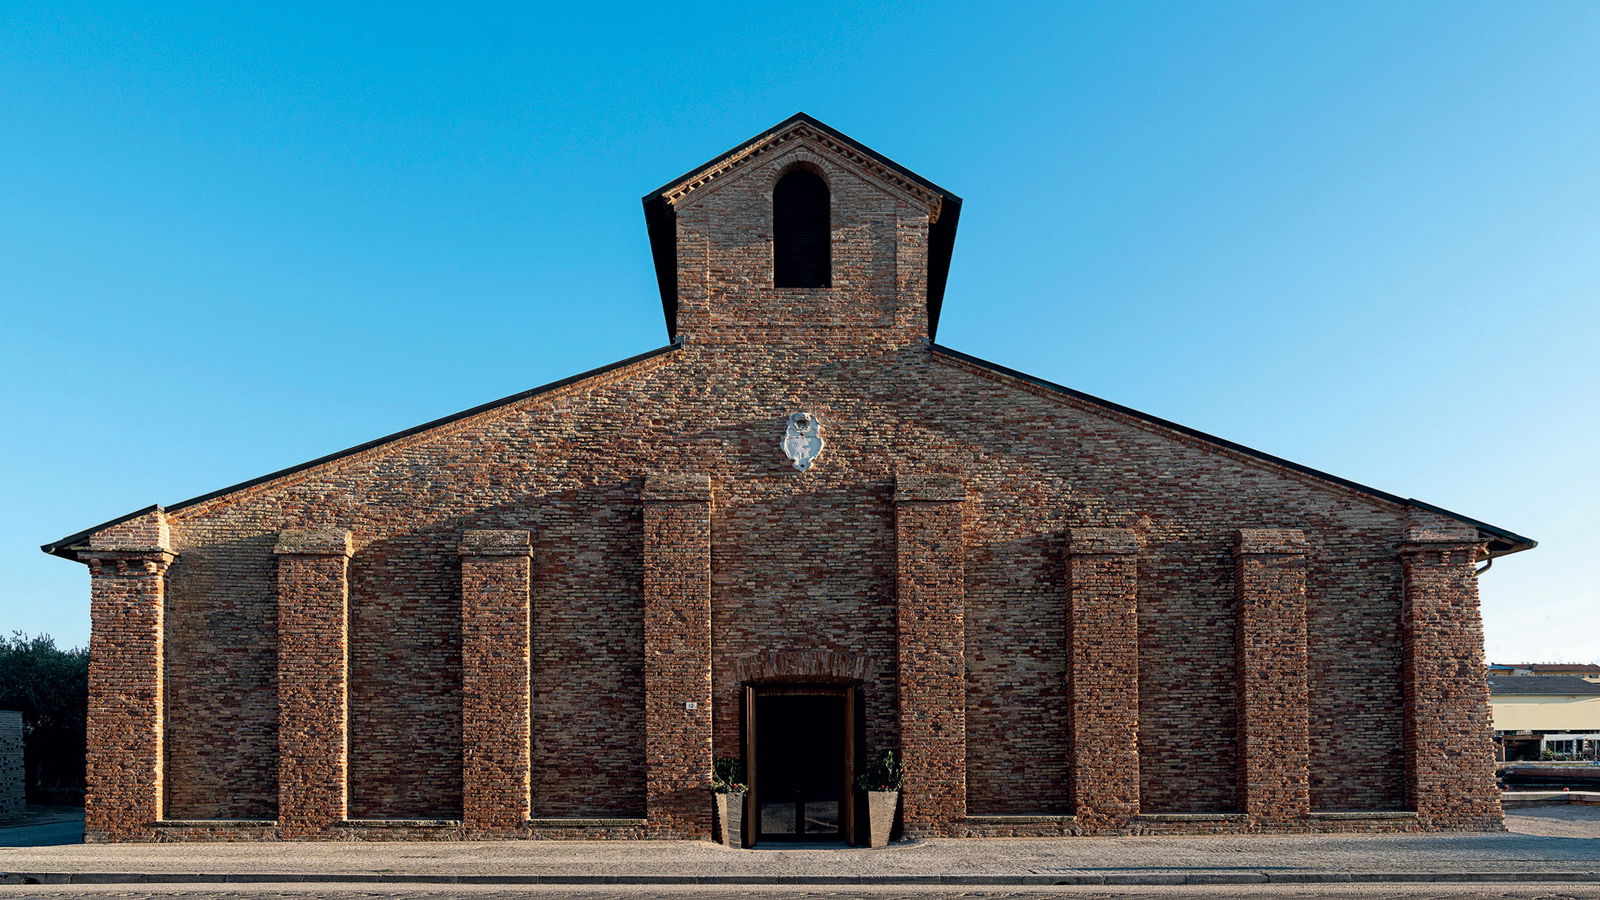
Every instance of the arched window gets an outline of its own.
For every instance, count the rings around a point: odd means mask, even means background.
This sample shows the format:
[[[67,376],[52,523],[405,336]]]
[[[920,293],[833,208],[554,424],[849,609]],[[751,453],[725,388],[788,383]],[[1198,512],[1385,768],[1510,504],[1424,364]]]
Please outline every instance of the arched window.
[[[774,275],[775,287],[814,288],[831,286],[830,198],[827,184],[815,171],[797,167],[784,175],[775,186],[773,196]]]

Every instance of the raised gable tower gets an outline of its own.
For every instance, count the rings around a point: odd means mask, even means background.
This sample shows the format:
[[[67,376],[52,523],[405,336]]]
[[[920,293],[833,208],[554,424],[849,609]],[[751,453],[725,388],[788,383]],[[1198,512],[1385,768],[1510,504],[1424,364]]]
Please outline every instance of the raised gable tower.
[[[798,114],[737,148],[644,197],[669,332],[691,344],[819,345],[832,344],[889,347],[915,345],[934,334],[961,202],[959,198],[871,152],[805,114]],[[819,249],[806,232],[817,225],[825,227],[827,241]],[[784,270],[795,261],[800,278]]]

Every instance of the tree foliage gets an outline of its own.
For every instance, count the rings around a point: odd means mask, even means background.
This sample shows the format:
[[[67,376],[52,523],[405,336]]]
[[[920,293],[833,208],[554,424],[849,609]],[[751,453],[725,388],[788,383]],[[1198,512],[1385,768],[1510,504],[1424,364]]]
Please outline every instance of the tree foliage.
[[[10,638],[0,638],[0,709],[21,711],[24,722],[27,789],[30,801],[80,801],[84,784],[88,669],[87,648],[58,649],[53,638],[46,634],[31,636],[15,631]]]

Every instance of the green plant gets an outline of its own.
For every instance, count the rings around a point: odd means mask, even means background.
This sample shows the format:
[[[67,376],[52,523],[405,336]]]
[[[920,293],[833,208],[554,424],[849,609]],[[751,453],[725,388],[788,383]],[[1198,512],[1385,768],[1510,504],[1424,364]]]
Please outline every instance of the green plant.
[[[717,793],[744,793],[747,789],[744,779],[743,761],[736,757],[715,757],[713,761],[712,774],[712,792]]]
[[[0,709],[20,711],[23,716],[25,741],[26,791],[30,802],[59,803],[82,803],[84,783],[88,676],[88,651],[83,648],[60,650],[48,634],[31,636],[15,631],[9,639],[0,636]]]
[[[900,791],[904,776],[902,764],[893,751],[883,750],[878,753],[871,766],[857,778],[857,785],[861,790],[869,792]]]

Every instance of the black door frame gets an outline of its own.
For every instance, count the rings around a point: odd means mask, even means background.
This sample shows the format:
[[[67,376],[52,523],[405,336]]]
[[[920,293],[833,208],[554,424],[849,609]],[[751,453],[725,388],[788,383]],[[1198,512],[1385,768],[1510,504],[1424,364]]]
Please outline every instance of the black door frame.
[[[760,775],[756,755],[756,728],[760,697],[786,695],[836,696],[842,698],[844,711],[844,744],[839,750],[844,756],[840,819],[842,836],[846,845],[857,846],[857,819],[860,811],[856,802],[855,782],[858,762],[863,752],[864,736],[861,726],[862,696],[858,686],[853,684],[801,683],[745,683],[742,694],[743,716],[741,743],[748,789],[746,813],[743,820],[746,846],[755,846],[760,837],[759,818]]]

